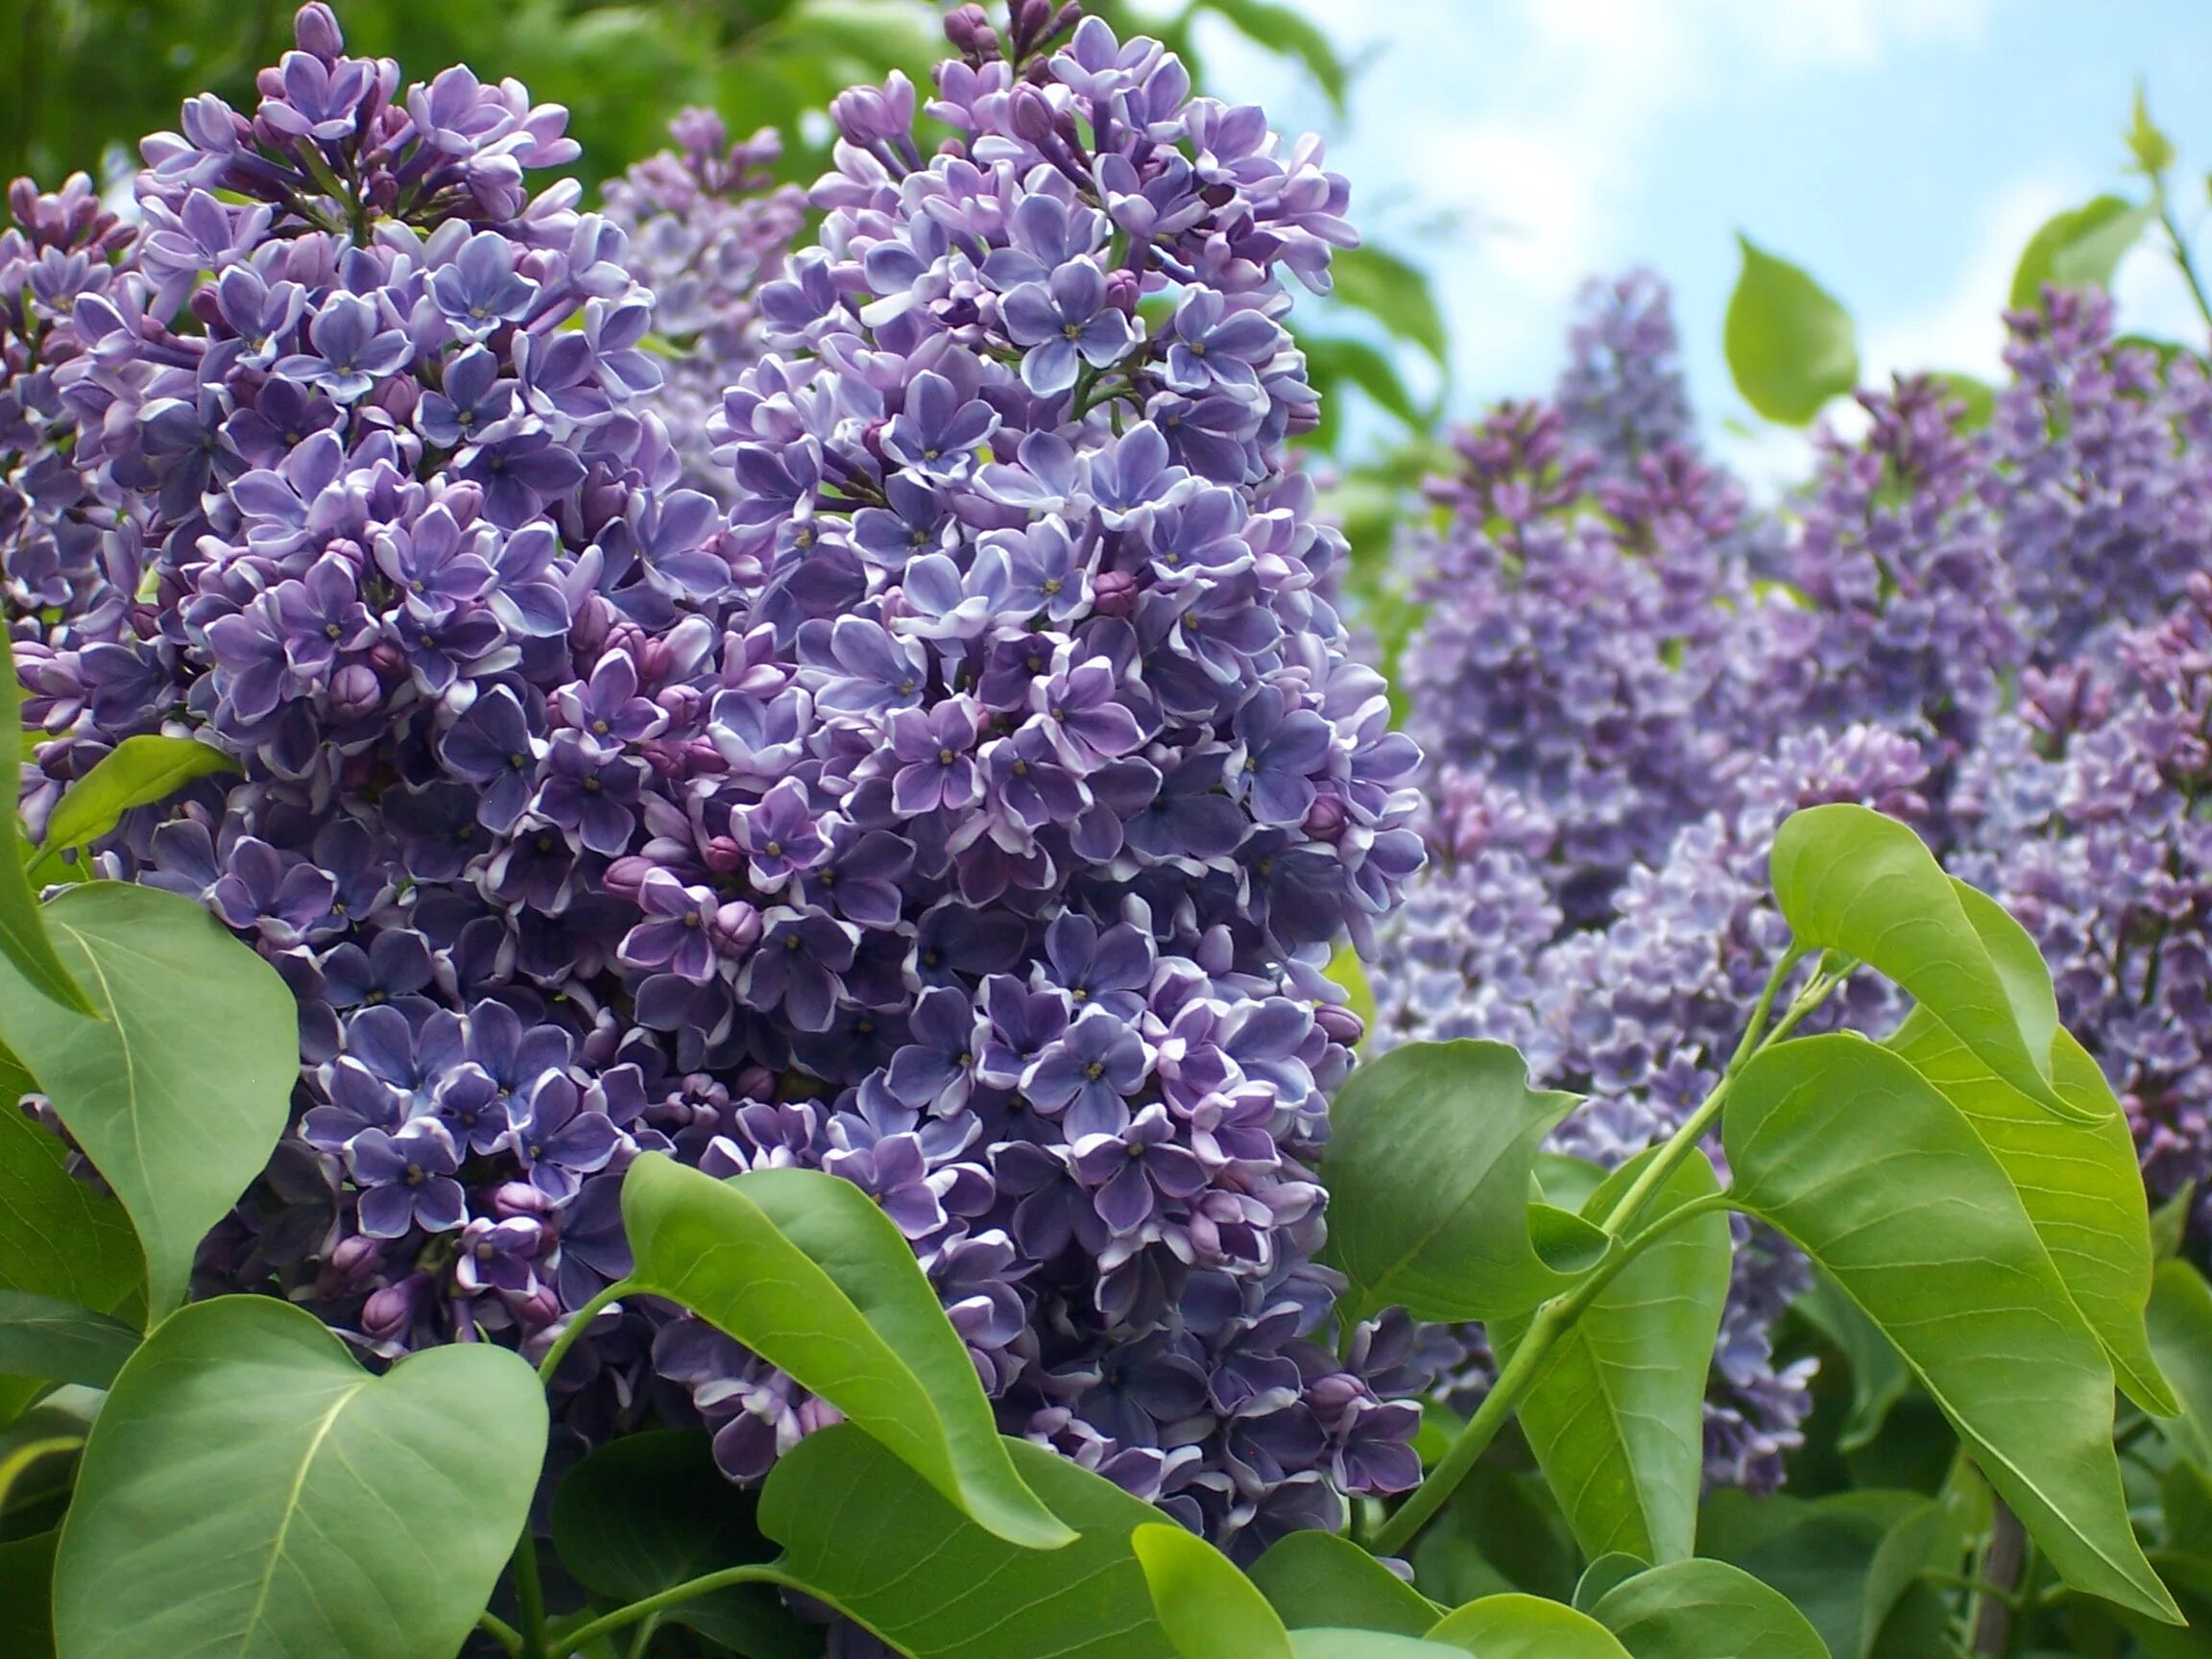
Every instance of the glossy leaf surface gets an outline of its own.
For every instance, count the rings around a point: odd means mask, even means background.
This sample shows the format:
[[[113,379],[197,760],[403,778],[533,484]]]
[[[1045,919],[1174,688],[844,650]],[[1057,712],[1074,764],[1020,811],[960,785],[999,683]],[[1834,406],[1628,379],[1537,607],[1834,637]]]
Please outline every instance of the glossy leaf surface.
[[[1830,1659],[1828,1649],[1812,1625],[1786,1597],[1737,1567],[1712,1560],[1684,1560],[1661,1565],[1618,1585],[1598,1602],[1592,1615],[1614,1633],[1634,1659]]]
[[[124,812],[137,806],[159,803],[199,778],[236,770],[236,764],[217,747],[189,738],[142,734],[126,738],[67,789],[48,818],[40,856],[41,862],[97,840],[113,830]]]
[[[87,1445],[55,1568],[55,1620],[60,1659],[413,1659],[454,1652],[476,1621],[522,1524],[545,1448],[546,1411],[535,1374],[514,1353],[484,1342],[426,1349],[372,1377],[310,1313],[272,1298],[237,1295],[194,1305],[165,1320],[119,1375]]]
[[[296,1001],[276,971],[189,899],[154,888],[102,881],[70,889],[44,908],[60,949],[89,989],[104,1018],[84,1020],[33,996],[12,971],[0,967],[0,1037],[35,1076],[63,1121],[128,1211],[145,1253],[149,1310],[156,1317],[182,1301],[194,1252],[260,1169],[284,1128],[300,1065]]]
[[[1339,1535],[1310,1529],[1290,1533],[1269,1548],[1252,1567],[1250,1575],[1286,1624],[1293,1630],[1336,1626],[1419,1637],[1436,1622],[1441,1610],[1365,1551]]]
[[[1485,1597],[1457,1609],[1430,1630],[1428,1641],[1463,1649],[1481,1659],[1631,1659],[1605,1625],[1565,1604],[1526,1594],[1510,1593]]]
[[[1134,1529],[1130,1543],[1144,1574],[1159,1621],[1182,1659],[1294,1659],[1287,1630],[1258,1587],[1214,1546],[1174,1524],[1148,1524]]]

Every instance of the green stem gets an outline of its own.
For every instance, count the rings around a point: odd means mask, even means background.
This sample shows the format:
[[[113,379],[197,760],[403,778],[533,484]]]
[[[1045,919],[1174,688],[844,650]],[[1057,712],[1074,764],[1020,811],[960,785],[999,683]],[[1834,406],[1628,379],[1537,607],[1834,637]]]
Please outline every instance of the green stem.
[[[479,1616],[478,1626],[493,1637],[507,1653],[519,1657],[523,1649],[523,1639],[518,1631],[487,1610]]]
[[[526,1522],[513,1557],[513,1572],[521,1624],[519,1635],[523,1659],[548,1659],[545,1606],[533,1530]]]
[[[651,1643],[660,1627],[660,1619],[658,1615],[652,1615],[640,1622],[628,1650],[628,1659],[644,1659]]]
[[[606,1287],[581,1307],[567,1321],[547,1350],[538,1368],[541,1383],[550,1386],[561,1363],[574,1343],[595,1319],[598,1313],[626,1295],[637,1294],[629,1280],[619,1280]]]
[[[2161,187],[2159,191],[2160,221],[2168,236],[2176,262],[2184,277],[2199,310],[2208,325],[2212,325],[2212,301],[2208,297],[2186,240]]]
[[[746,1583],[785,1583],[785,1577],[770,1564],[747,1564],[708,1574],[616,1609],[563,1634],[564,1646],[579,1649],[592,1641],[676,1605],[720,1589]]]
[[[1552,1345],[1604,1288],[1649,1246],[1679,1223],[1729,1207],[1725,1194],[1710,1194],[1668,1213],[1644,1232],[1619,1245],[1571,1291],[1542,1307],[1491,1388],[1442,1459],[1376,1534],[1369,1549],[1377,1555],[1398,1555],[1447,1500],[1477,1463],[1532,1383]]]

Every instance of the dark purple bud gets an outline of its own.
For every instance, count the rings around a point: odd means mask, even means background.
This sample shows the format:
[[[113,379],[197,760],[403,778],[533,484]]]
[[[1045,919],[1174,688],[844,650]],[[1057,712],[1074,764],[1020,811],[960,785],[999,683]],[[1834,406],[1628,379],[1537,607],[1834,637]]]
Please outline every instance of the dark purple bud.
[[[1315,1022],[1333,1041],[1346,1047],[1356,1046],[1365,1035],[1364,1022],[1349,1008],[1324,1004],[1315,1008]]]
[[[362,719],[374,712],[383,700],[383,690],[377,675],[369,665],[355,663],[340,669],[332,678],[328,693],[333,718],[348,722]]]
[[[1094,580],[1093,599],[1094,611],[1100,615],[1112,617],[1126,617],[1134,613],[1138,596],[1138,587],[1135,575],[1125,571],[1111,570],[1100,573]]]
[[[1346,821],[1345,807],[1340,798],[1325,794],[1317,795],[1306,815],[1303,826],[1305,833],[1317,840],[1334,841],[1342,831]]]
[[[1130,317],[1135,317],[1142,291],[1141,282],[1136,274],[1125,269],[1117,269],[1107,276],[1105,304]]]
[[[1016,134],[1027,142],[1042,145],[1052,139],[1055,130],[1055,118],[1050,101],[1040,88],[1028,84],[1016,86],[1009,98],[1009,118]]]
[[[608,867],[602,878],[606,891],[635,902],[642,888],[646,876],[658,867],[650,859],[638,854],[626,854],[613,860]]]
[[[318,0],[300,8],[295,18],[295,33],[299,49],[320,59],[326,64],[333,63],[344,52],[344,41],[338,21],[330,7]]]
[[[965,4],[955,8],[946,15],[943,27],[946,37],[953,49],[972,63],[979,64],[993,60],[998,56],[998,36],[983,7],[975,4]]]

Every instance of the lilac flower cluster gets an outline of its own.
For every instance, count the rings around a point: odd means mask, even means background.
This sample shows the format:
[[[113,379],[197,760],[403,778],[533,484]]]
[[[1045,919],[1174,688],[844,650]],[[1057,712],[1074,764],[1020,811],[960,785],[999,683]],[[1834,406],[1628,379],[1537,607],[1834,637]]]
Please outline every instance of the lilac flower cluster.
[[[606,186],[607,217],[628,233],[627,268],[655,297],[654,335],[665,349],[665,381],[655,398],[655,411],[669,429],[673,445],[685,459],[685,484],[727,502],[733,486],[726,469],[713,463],[704,427],[725,390],[761,352],[756,296],[760,285],[780,274],[784,256],[805,221],[805,197],[797,186],[773,186],[770,171],[782,154],[780,135],[768,128],[733,144],[722,120],[709,109],[685,109],[670,125],[676,147],[638,163]]]
[[[660,165],[616,208],[674,250],[665,268],[562,183],[530,195],[521,172],[571,156],[559,113],[457,69],[402,92],[396,65],[345,56],[331,12],[312,4],[251,118],[205,97],[148,146],[130,245],[74,192],[36,205],[5,255],[33,267],[10,332],[7,568],[28,716],[42,729],[35,809],[127,734],[160,730],[216,744],[243,772],[131,817],[97,854],[106,871],[192,895],[269,955],[299,995],[303,1063],[297,1128],[202,1263],[205,1285],[275,1285],[377,1355],[480,1337],[540,1349],[574,1308],[624,1270],[619,1175],[641,1147],[719,1171],[799,1164],[860,1184],[910,1238],[1012,1430],[1052,1443],[1249,1556],[1288,1527],[1339,1523],[1346,1494],[1400,1491],[1417,1479],[1399,1331],[1343,1332],[1348,1360],[1318,1340],[1333,1316],[1312,1160],[1360,1025],[1320,972],[1338,937],[1365,938],[1422,859],[1409,743],[1325,597],[1344,550],[1284,448],[1315,412],[1278,272],[1323,290],[1347,195],[1311,140],[1282,147],[1259,110],[1200,99],[1164,48],[1022,1],[1005,35],[961,7],[927,111],[961,136],[925,158],[905,80],[841,97],[821,237],[754,294],[764,344],[708,421],[731,506],[707,495],[661,416],[653,296],[633,272],[702,268],[701,305],[770,241],[760,219],[695,218]],[[564,1376],[569,1427],[597,1435],[652,1413],[704,1417],[728,1472],[752,1478],[829,1409],[700,1322],[630,1306],[593,1329]],[[694,121],[684,138],[701,190],[742,189],[751,162]]]
[[[2159,621],[2202,566],[2208,450],[2201,365],[2116,343],[2107,301],[2064,293],[2010,319],[2012,377],[1985,431],[1933,379],[1862,395],[1862,436],[1821,435],[1819,470],[1787,514],[1753,514],[1687,449],[1661,290],[1637,277],[1593,290],[1554,407],[1508,405],[1458,441],[1460,472],[1433,488],[1445,521],[1409,548],[1431,609],[1407,651],[1410,729],[1445,759],[1427,788],[1431,862],[1388,926],[1375,971],[1380,1041],[1471,1035],[1516,1043],[1540,1080],[1592,1096],[1554,1138],[1558,1148],[1610,1166],[1671,1131],[1711,1088],[1785,933],[1765,893],[1765,847],[1786,810],[1822,801],[1856,800],[1901,818],[2027,918],[2050,955],[2068,1015],[2129,1103],[2153,1194],[2170,1194],[2212,1162],[2194,1037],[2200,1014],[2197,692],[2183,665],[2202,618]],[[1706,1409],[1709,1480],[1771,1486],[1809,1406],[1805,1369],[1772,1364],[1772,1324],[1803,1283],[1802,1262],[1755,1236],[1741,1253]],[[1878,1032],[1895,1014],[1876,989],[1858,985],[1829,1018]],[[1638,514],[1628,488],[1676,483],[1661,509]],[[1479,1386],[1485,1363],[1478,1341],[1458,1381]]]

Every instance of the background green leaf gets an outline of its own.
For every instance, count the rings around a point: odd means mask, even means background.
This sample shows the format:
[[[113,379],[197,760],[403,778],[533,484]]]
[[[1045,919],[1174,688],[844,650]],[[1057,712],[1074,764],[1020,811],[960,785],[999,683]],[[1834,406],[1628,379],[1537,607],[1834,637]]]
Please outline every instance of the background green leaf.
[[[904,1238],[869,1197],[850,1182],[815,1170],[762,1169],[721,1182],[655,1153],[630,1166],[620,1197],[636,1265],[630,1283],[691,1309],[831,1404],[896,1453],[987,1530],[1026,1548],[1059,1549],[1072,1536],[1025,1486],[1010,1461],[971,1359]]]
[[[1717,1212],[1671,1227],[1607,1285],[1556,1342],[1519,1407],[1520,1422],[1586,1556],[1623,1552],[1655,1563],[1692,1554],[1704,1455],[1703,1405],[1706,1378],[1727,1295],[1732,1252],[1726,1216]],[[1720,1190],[1709,1161],[1700,1156],[1688,1159],[1656,1194],[1644,1225]],[[1585,1203],[1584,1215],[1602,1217],[1657,1153],[1651,1151],[1614,1171]],[[1518,1337],[1519,1331],[1497,1332],[1502,1360]]]
[[[25,872],[16,795],[10,795],[0,815],[0,956],[12,965],[23,982],[39,996],[85,1017],[94,1017],[94,1006],[72,978],[48,935],[36,895]],[[6,629],[0,627],[0,775],[18,787],[23,750],[21,691]]]
[[[1720,1561],[1685,1560],[1660,1565],[1615,1587],[1595,1606],[1594,1617],[1612,1631],[1634,1659],[1831,1659],[1820,1636],[1786,1597],[1742,1570]]]
[[[2109,286],[2118,263],[2155,220],[2155,209],[2106,193],[2080,207],[2058,212],[2037,228],[2024,249],[2013,276],[2008,303],[2016,310],[2039,307],[2046,283],[2061,289]]]
[[[1434,1623],[1442,1611],[1364,1550],[1336,1534],[1309,1529],[1291,1532],[1268,1549],[1250,1570],[1250,1577],[1291,1630],[1335,1626],[1419,1636]]]
[[[1250,40],[1268,49],[1296,56],[1324,91],[1333,107],[1341,113],[1349,87],[1349,76],[1327,33],[1295,8],[1268,0],[1201,0],[1204,8],[1221,16]]]
[[[158,803],[199,778],[237,770],[235,763],[220,750],[189,738],[144,734],[127,737],[68,788],[47,821],[40,861],[91,843],[112,830],[124,812],[137,806]]]
[[[1911,1372],[1887,1336],[1826,1273],[1815,1268],[1813,1286],[1791,1306],[1840,1352],[1848,1369],[1852,1399],[1837,1443],[1841,1451],[1854,1451],[1870,1444],[1880,1431],[1890,1409],[1911,1386]]]
[[[144,1259],[128,1218],[117,1200],[68,1173],[66,1145],[15,1111],[15,1102],[36,1084],[12,1055],[0,1049],[0,1287],[58,1297],[106,1311],[114,1311],[141,1284]]]
[[[733,1485],[712,1462],[711,1436],[704,1431],[659,1431],[623,1436],[594,1451],[569,1472],[556,1492],[551,1516],[553,1542],[564,1565],[585,1588],[617,1605],[638,1600],[730,1566],[769,1560],[778,1552],[755,1523],[756,1495]],[[824,1649],[823,1630],[796,1623],[772,1585],[744,1583],[679,1602],[662,1615],[753,1659],[810,1659]]]
[[[2176,1436],[2200,1466],[2212,1472],[2212,1287],[2190,1262],[2178,1260],[2162,1263],[2156,1270],[2148,1321],[2150,1342],[2172,1387],[2179,1410],[2169,1419],[2169,1432]],[[2212,1554],[2212,1539],[2205,1540],[2207,1552]]]
[[[276,972],[189,899],[154,888],[102,881],[72,888],[45,907],[59,947],[91,991],[105,1018],[86,1021],[30,995],[11,971],[0,967],[0,1035],[29,1070],[132,1218],[146,1257],[149,1314],[156,1318],[183,1299],[195,1248],[259,1171],[285,1126],[299,1066],[296,1002]]]
[[[1727,308],[1724,328],[1725,354],[1734,382],[1751,407],[1765,419],[1791,425],[1806,425],[1831,397],[1851,392],[1857,384],[1859,367],[1853,324],[1847,311],[1801,268],[1769,254],[1740,234],[1743,265]]]
[[[1146,1581],[1128,1542],[1134,1528],[1159,1520],[1160,1512],[1051,1451],[1016,1440],[1006,1444],[1016,1469],[1060,1518],[1080,1534],[1064,1550],[1037,1551],[1008,1544],[974,1525],[877,1440],[849,1425],[838,1425],[811,1434],[779,1460],[763,1490],[757,1523],[785,1549],[777,1565],[787,1582],[841,1609],[913,1659],[1171,1659],[1175,1652],[1155,1616]]]
[[[1330,1193],[1329,1259],[1349,1276],[1356,1306],[1374,1310],[1397,1302],[1421,1320],[1467,1320],[1525,1313],[1570,1281],[1537,1255],[1528,1219],[1531,1168],[1539,1142],[1574,1103],[1574,1095],[1528,1089],[1525,1066],[1517,1052],[1499,1043],[1407,1044],[1357,1068],[1335,1099],[1321,1177]]]
[[[106,1387],[139,1344],[139,1334],[131,1327],[92,1310],[54,1298],[0,1289],[0,1374]]]
[[[1173,1524],[1147,1524],[1134,1529],[1130,1544],[1144,1573],[1159,1621],[1183,1659],[1294,1659],[1286,1629],[1259,1589],[1210,1543]]]
[[[1973,1452],[1976,1461],[2070,1584],[2159,1618],[2173,1617],[2172,1601],[2140,1553],[2128,1519],[2112,1445],[2112,1372],[2097,1340],[2077,1311],[2003,1168],[1956,1108],[1899,1057],[1864,1040],[1841,1034],[1799,1039],[1763,1051],[1741,1071],[1722,1122],[1736,1198],[1805,1249],[1889,1336]]]
[[[1436,1644],[1460,1647],[1481,1659],[1631,1659],[1615,1636],[1596,1620],[1562,1603],[1525,1594],[1511,1593],[1486,1597],[1459,1608],[1432,1627],[1428,1639]]]
[[[1960,898],[1961,893],[1916,834],[1904,825],[1857,805],[1836,803],[1795,812],[1778,830],[1770,858],[1774,893],[1798,947],[1832,950],[1863,962],[1897,982],[2008,1084],[2059,1117],[2080,1119],[2084,1113],[2056,1094],[2050,1080],[2051,1047],[2058,1023],[2046,972],[2016,961],[2000,964]]]
[[[1296,1659],[1448,1659],[1461,1650],[1455,1647],[1394,1634],[1353,1628],[1313,1628],[1291,1632],[1291,1650]]]
[[[165,1320],[119,1375],[87,1445],[55,1567],[55,1623],[60,1659],[419,1659],[455,1652],[480,1613],[524,1520],[546,1443],[544,1397],[530,1367],[511,1352],[484,1342],[425,1349],[374,1378],[308,1312],[273,1298],[236,1295],[190,1306]]]
[[[1393,334],[1417,346],[1441,367],[1448,362],[1449,337],[1445,318],[1428,277],[1415,265],[1385,250],[1371,245],[1335,252],[1330,263],[1335,299],[1370,315]]]
[[[0,1659],[51,1659],[54,1654],[50,1589],[58,1531],[46,1531],[22,1539],[0,1543],[0,1608],[6,1609],[6,1617],[0,1620]]]

